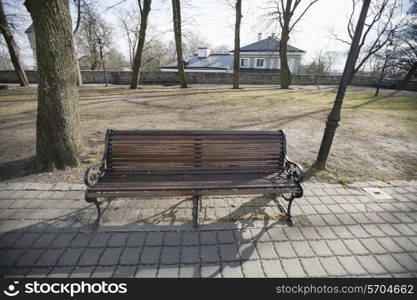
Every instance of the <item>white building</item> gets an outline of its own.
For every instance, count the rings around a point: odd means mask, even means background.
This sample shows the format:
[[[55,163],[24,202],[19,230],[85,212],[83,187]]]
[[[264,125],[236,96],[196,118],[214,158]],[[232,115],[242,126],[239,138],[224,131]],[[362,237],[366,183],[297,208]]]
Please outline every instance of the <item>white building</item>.
[[[279,73],[280,69],[279,46],[279,41],[274,34],[265,39],[261,39],[261,34],[259,34],[257,42],[248,45],[240,48],[240,71],[251,73]],[[192,56],[185,58],[184,63],[185,71],[192,72],[228,72],[233,73],[233,51],[229,54],[211,54],[208,48],[199,48],[197,53]],[[291,73],[298,73],[302,57],[306,52],[293,46],[287,44],[287,53],[289,68]],[[177,62],[173,62],[159,68],[161,71],[170,72],[177,72]]]

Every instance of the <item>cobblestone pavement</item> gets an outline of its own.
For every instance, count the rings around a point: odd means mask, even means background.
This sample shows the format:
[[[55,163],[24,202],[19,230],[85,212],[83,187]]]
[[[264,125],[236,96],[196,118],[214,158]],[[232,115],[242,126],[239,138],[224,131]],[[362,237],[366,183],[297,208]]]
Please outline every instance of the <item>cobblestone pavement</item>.
[[[0,183],[0,275],[7,277],[254,277],[343,277],[351,276],[386,277],[417,276],[417,182],[394,181],[389,183],[379,182],[355,183],[347,187],[337,184],[305,183],[305,197],[295,200],[293,213],[296,217],[294,226],[290,226],[283,221],[272,201],[267,197],[227,197],[203,198],[203,208],[200,214],[203,225],[196,231],[190,226],[191,202],[184,199],[120,200],[102,204],[105,209],[102,223],[98,230],[92,232],[91,224],[96,214],[95,208],[83,200],[83,185],[55,184]]]

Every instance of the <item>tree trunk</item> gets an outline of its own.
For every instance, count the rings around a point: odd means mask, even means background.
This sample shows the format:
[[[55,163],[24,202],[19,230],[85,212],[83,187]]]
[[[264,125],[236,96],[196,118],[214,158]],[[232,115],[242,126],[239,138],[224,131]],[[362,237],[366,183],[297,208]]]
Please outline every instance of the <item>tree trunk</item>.
[[[291,82],[290,73],[288,64],[287,51],[287,47],[289,34],[287,29],[283,28],[282,30],[280,44],[280,81],[281,89],[288,89]]]
[[[22,64],[17,45],[14,38],[7,21],[5,13],[2,2],[0,1],[0,29],[6,42],[11,60],[12,63],[20,84],[20,86],[29,86],[29,82],[28,80]]]
[[[332,110],[328,116],[324,133],[317,159],[313,166],[318,169],[324,169],[330,150],[336,129],[340,120],[341,109],[346,89],[355,67],[356,59],[358,55],[359,47],[359,43],[365,22],[368,9],[370,4],[370,0],[363,0],[363,4],[352,42],[338,89]]]
[[[377,97],[379,94],[379,92],[382,80],[383,79],[385,74],[385,70],[389,57],[388,53],[385,57],[384,63],[382,68],[380,76],[378,80],[376,90],[374,96],[375,97]]]
[[[416,73],[417,71],[417,62],[415,62],[410,69],[405,77],[400,83],[397,88],[397,90],[404,90],[407,86],[409,82]]]
[[[281,89],[288,89],[291,82],[287,54],[287,48],[289,37],[289,25],[291,17],[291,12],[292,0],[287,0],[285,10],[283,13],[283,22],[281,30],[281,37],[279,49],[280,53],[280,83]]]
[[[106,70],[104,58],[103,53],[103,46],[100,46],[100,59],[102,64],[104,80],[105,80],[105,86],[108,87],[108,82]]]
[[[144,0],[143,9],[141,13],[141,17],[139,35],[138,43],[133,63],[132,72],[132,77],[130,87],[130,89],[137,89],[139,80],[140,73],[140,69],[142,62],[142,55],[145,42],[146,31],[147,25],[148,16],[151,9],[151,0]]]
[[[234,55],[234,64],[233,85],[233,89],[239,89],[240,67],[240,28],[242,15],[241,11],[241,7],[242,5],[241,0],[236,0],[236,13],[235,30],[235,34]]]
[[[82,76],[80,68],[79,61],[77,57],[77,53],[76,40],[76,36],[77,32],[75,30],[73,33],[73,39],[74,49],[76,64],[77,80],[77,84],[80,88],[81,87],[83,83],[82,80]]]
[[[78,59],[77,58],[76,56],[76,63],[77,79],[77,83],[78,87],[81,87],[83,84],[82,79],[82,75]]]
[[[36,34],[36,53],[39,78],[38,93],[36,157],[37,167],[41,170],[64,169],[68,166],[73,167],[78,166],[82,147],[80,137],[78,107],[78,96],[76,66],[76,60],[73,43],[69,5],[67,0],[26,0],[25,5],[31,15]]]
[[[82,76],[79,63],[77,56],[77,49],[75,41],[75,34],[77,33],[73,33],[74,36],[73,37],[74,50],[76,59],[76,64],[77,80],[77,84],[80,88],[81,87],[83,83],[82,80]]]
[[[177,61],[179,80],[182,89],[183,88],[187,88],[187,84],[185,76],[183,56],[182,49],[181,23],[180,2],[180,0],[172,0],[173,16],[174,32],[176,47],[177,57]]]

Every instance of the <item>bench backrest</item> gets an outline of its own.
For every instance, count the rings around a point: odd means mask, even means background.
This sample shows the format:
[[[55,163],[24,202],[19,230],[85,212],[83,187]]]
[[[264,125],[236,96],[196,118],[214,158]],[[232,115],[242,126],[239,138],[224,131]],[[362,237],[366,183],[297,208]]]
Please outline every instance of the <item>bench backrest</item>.
[[[173,130],[112,130],[108,129],[106,137],[106,148],[105,152],[108,171],[113,172],[145,174],[188,174],[259,173],[274,173],[282,170],[285,153],[285,135],[283,131],[195,131]]]

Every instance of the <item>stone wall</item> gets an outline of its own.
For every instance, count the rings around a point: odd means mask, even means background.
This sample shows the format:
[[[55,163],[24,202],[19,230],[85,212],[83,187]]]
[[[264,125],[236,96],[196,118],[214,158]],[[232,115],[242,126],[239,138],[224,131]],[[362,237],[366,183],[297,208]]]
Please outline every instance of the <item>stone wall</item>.
[[[233,73],[215,73],[193,72],[186,72],[186,78],[189,83],[210,84],[232,84]],[[310,85],[314,84],[327,85],[337,85],[340,80],[340,76],[326,75],[301,75],[297,74],[292,76],[292,84],[297,85]],[[178,83],[177,72],[141,72],[140,84],[151,84],[174,85]],[[257,73],[240,73],[240,84],[279,84],[280,74],[274,73],[267,73],[263,74]],[[130,83],[131,71],[108,71],[107,75],[109,84],[117,84],[126,85]],[[104,83],[104,79],[103,72],[99,71],[82,71],[83,82],[87,84],[90,83]],[[365,86],[375,86],[377,79],[376,77],[363,77],[355,76],[352,85]],[[0,71],[0,83],[18,83],[17,78],[14,71]],[[32,83],[37,83],[38,78],[37,71],[27,71],[28,80]],[[395,80],[384,80],[383,87],[389,87],[394,88],[399,81]],[[417,91],[417,81],[411,81],[406,89],[410,90]]]

